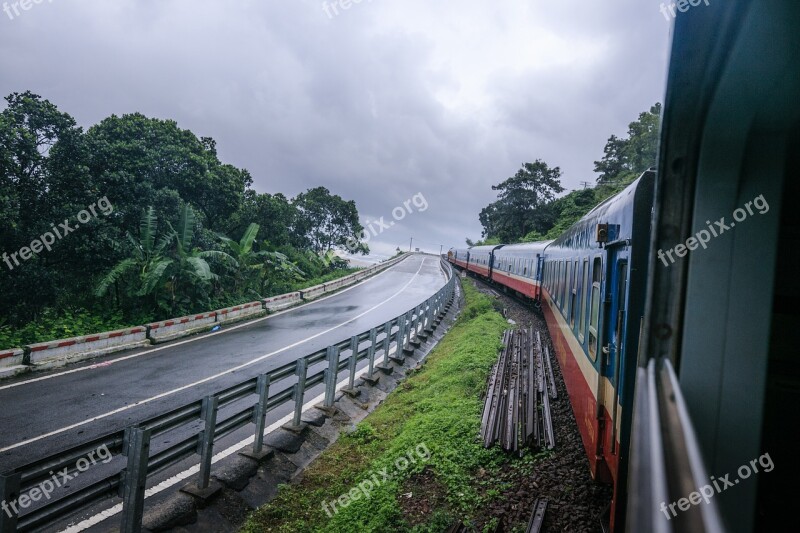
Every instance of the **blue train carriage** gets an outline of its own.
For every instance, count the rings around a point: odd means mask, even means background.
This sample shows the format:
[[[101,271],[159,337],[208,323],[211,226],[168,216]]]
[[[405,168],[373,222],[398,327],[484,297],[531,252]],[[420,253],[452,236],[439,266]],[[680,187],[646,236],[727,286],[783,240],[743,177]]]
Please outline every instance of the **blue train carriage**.
[[[544,241],[521,244],[504,245],[493,252],[493,262],[492,281],[514,291],[520,295],[535,300],[539,300],[542,263],[545,249],[552,241]]]
[[[619,499],[624,503],[622,482],[626,477],[634,381],[636,376],[638,343],[646,291],[655,172],[646,172],[620,193],[600,204],[544,250],[542,307],[589,461],[592,475],[598,481],[614,483],[614,491],[610,519],[612,529]]]
[[[486,245],[482,246],[477,246],[469,248],[469,257],[467,270],[476,274],[486,279],[491,279],[491,275],[493,268],[493,252],[503,245]]]

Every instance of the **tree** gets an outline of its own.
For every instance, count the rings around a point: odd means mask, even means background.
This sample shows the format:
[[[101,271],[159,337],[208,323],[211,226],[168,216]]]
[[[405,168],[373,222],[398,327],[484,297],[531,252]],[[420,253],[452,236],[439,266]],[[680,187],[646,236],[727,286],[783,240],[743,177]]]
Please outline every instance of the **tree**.
[[[629,124],[628,139],[626,150],[626,155],[632,171],[638,174],[656,165],[658,152],[661,112],[661,104],[657,103],[648,111],[640,114],[638,120]]]
[[[627,158],[627,147],[628,141],[612,135],[608,140],[604,148],[604,157],[599,161],[595,161],[595,166],[594,170],[601,174],[597,179],[597,183],[605,183],[613,181],[619,175],[624,171],[630,170]]]
[[[629,124],[627,139],[621,139],[612,134],[604,148],[604,157],[599,161],[595,161],[595,172],[601,173],[596,182],[603,184],[626,180],[633,176],[637,176],[649,168],[656,165],[658,148],[661,107],[661,103],[657,103],[647,112],[641,113],[636,121]]]
[[[564,191],[560,181],[561,172],[559,167],[550,168],[545,162],[537,159],[534,163],[524,163],[514,176],[493,187],[493,190],[499,191],[498,200],[482,210],[479,219],[484,228],[483,236],[489,239],[497,238],[504,242],[515,242],[533,230],[545,232],[552,226],[554,215],[549,206],[557,194]]]
[[[280,247],[292,243],[291,229],[295,222],[297,214],[297,208],[281,193],[274,194],[258,193],[252,190],[247,190],[244,195],[242,205],[232,218],[229,228],[228,234],[239,235],[246,231],[250,223],[257,223],[260,228],[261,240],[268,242],[271,246]]]
[[[318,254],[324,253],[334,247],[344,248],[350,243],[360,240],[360,236],[364,229],[359,222],[357,209],[354,201],[345,201],[338,195],[332,195],[326,187],[317,187],[300,194],[291,202],[298,210],[293,230],[295,243],[303,247],[307,246]],[[368,248],[363,244],[356,251],[368,253]]]
[[[149,207],[141,217],[139,239],[128,234],[128,239],[133,249],[133,256],[122,260],[100,281],[95,291],[96,296],[104,296],[111,286],[123,281],[126,285],[125,292],[128,297],[151,297],[154,304],[162,310],[173,314],[189,312],[195,309],[204,309],[208,295],[208,283],[218,277],[212,270],[207,260],[213,258],[226,262],[235,263],[234,259],[224,252],[214,250],[204,251],[192,247],[197,220],[191,206],[183,205],[176,229],[167,221],[168,229],[156,243],[157,219],[153,208]]]
[[[253,181],[247,171],[223,164],[218,160],[214,141],[209,138],[200,139],[190,131],[180,129],[175,121],[149,118],[139,113],[120,116],[113,115],[89,129],[86,136],[89,154],[89,170],[92,178],[114,203],[121,206],[123,229],[130,231],[135,227],[139,214],[149,206],[153,206],[159,216],[166,217],[180,212],[182,202],[187,202],[202,214],[205,227],[212,229],[225,227],[227,220],[240,208],[245,191]]]
[[[7,107],[0,114],[0,216],[4,222],[0,226],[0,241],[8,254],[29,244],[33,238],[49,230],[52,224],[62,221],[88,205],[84,201],[88,187],[82,183],[80,172],[82,168],[82,131],[71,116],[58,110],[55,105],[30,91],[13,93],[6,97]],[[61,241],[54,244],[54,249],[45,254],[37,254],[24,265],[13,270],[0,269],[1,301],[4,313],[14,323],[34,319],[44,307],[54,303],[67,291],[66,287],[80,286],[85,277],[81,268],[70,268],[95,258],[87,258],[71,252],[82,247],[78,242],[86,242],[87,234],[70,236],[71,249],[65,249]]]

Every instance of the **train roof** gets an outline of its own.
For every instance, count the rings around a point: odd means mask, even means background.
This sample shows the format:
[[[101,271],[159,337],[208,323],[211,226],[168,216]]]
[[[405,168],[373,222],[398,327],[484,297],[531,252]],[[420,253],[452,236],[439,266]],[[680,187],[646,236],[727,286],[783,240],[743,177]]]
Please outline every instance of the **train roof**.
[[[500,244],[498,245],[486,245],[476,246],[469,248],[470,253],[471,252],[488,253],[496,249],[505,245]]]
[[[643,179],[654,179],[655,172],[652,168],[651,170],[646,171],[624,189],[620,192],[610,197],[599,204],[591,210],[562,234],[547,247],[558,247],[564,245],[577,234],[594,231],[593,225],[588,222],[597,221],[604,221],[632,207],[636,194],[635,194]]]
[[[554,241],[550,240],[547,241],[538,241],[534,242],[513,244],[507,245],[503,245],[501,249],[497,251],[502,253],[509,252],[539,251],[543,249]]]

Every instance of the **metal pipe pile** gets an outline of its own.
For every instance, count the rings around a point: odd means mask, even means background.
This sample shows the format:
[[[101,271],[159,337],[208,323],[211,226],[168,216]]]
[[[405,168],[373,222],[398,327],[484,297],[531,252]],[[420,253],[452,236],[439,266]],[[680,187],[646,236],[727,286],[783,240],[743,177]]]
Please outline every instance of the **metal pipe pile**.
[[[503,348],[489,378],[481,426],[481,438],[485,447],[489,448],[498,441],[505,451],[521,454],[529,444],[534,443],[539,447],[554,448],[555,443],[549,399],[557,396],[548,347],[543,349],[539,332],[529,329],[505,330],[503,337]]]

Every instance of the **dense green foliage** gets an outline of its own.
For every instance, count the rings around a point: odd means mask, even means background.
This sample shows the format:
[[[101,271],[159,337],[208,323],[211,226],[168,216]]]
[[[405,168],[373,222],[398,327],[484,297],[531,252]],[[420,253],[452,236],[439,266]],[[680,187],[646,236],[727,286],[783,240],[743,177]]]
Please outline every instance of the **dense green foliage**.
[[[0,268],[0,346],[92,332],[218,308],[272,295],[341,272],[347,266],[324,255],[362,233],[355,204],[319,186],[290,199],[281,194],[256,193],[250,172],[219,161],[214,140],[179,128],[174,121],[149,118],[139,113],[109,117],[85,131],[71,117],[40,96],[28,92],[11,94],[0,116],[0,248]]]
[[[502,333],[509,325],[493,307],[492,301],[465,282],[466,305],[455,325],[428,357],[422,370],[410,376],[372,413],[350,433],[342,436],[307,469],[298,483],[281,487],[275,500],[252,515],[242,530],[246,532],[267,531],[323,531],[338,532],[361,531],[444,531],[456,518],[468,520],[492,498],[497,497],[498,491],[487,491],[475,477],[478,470],[496,472],[508,467],[506,455],[497,447],[486,450],[478,440],[482,407],[481,396],[501,345]],[[412,526],[405,519],[400,502],[408,479],[424,470],[432,474],[446,504],[426,518],[427,523]],[[350,492],[383,468],[396,475],[370,492],[370,497],[355,500],[328,516],[322,505]],[[395,468],[396,459],[423,444],[430,452],[428,461],[413,462],[405,471]]]
[[[517,175],[492,188],[501,191],[496,201],[482,210],[479,217],[483,228],[483,241],[477,243],[467,240],[468,245],[525,242],[553,239],[557,237],[602,201],[622,190],[643,172],[656,164],[661,104],[656,103],[649,111],[641,113],[636,121],[630,124],[627,138],[622,139],[612,134],[605,147],[603,159],[595,162],[595,171],[599,173],[596,187],[573,191],[563,197],[555,198],[555,194],[562,192],[560,168],[549,168],[545,162],[525,163]]]

